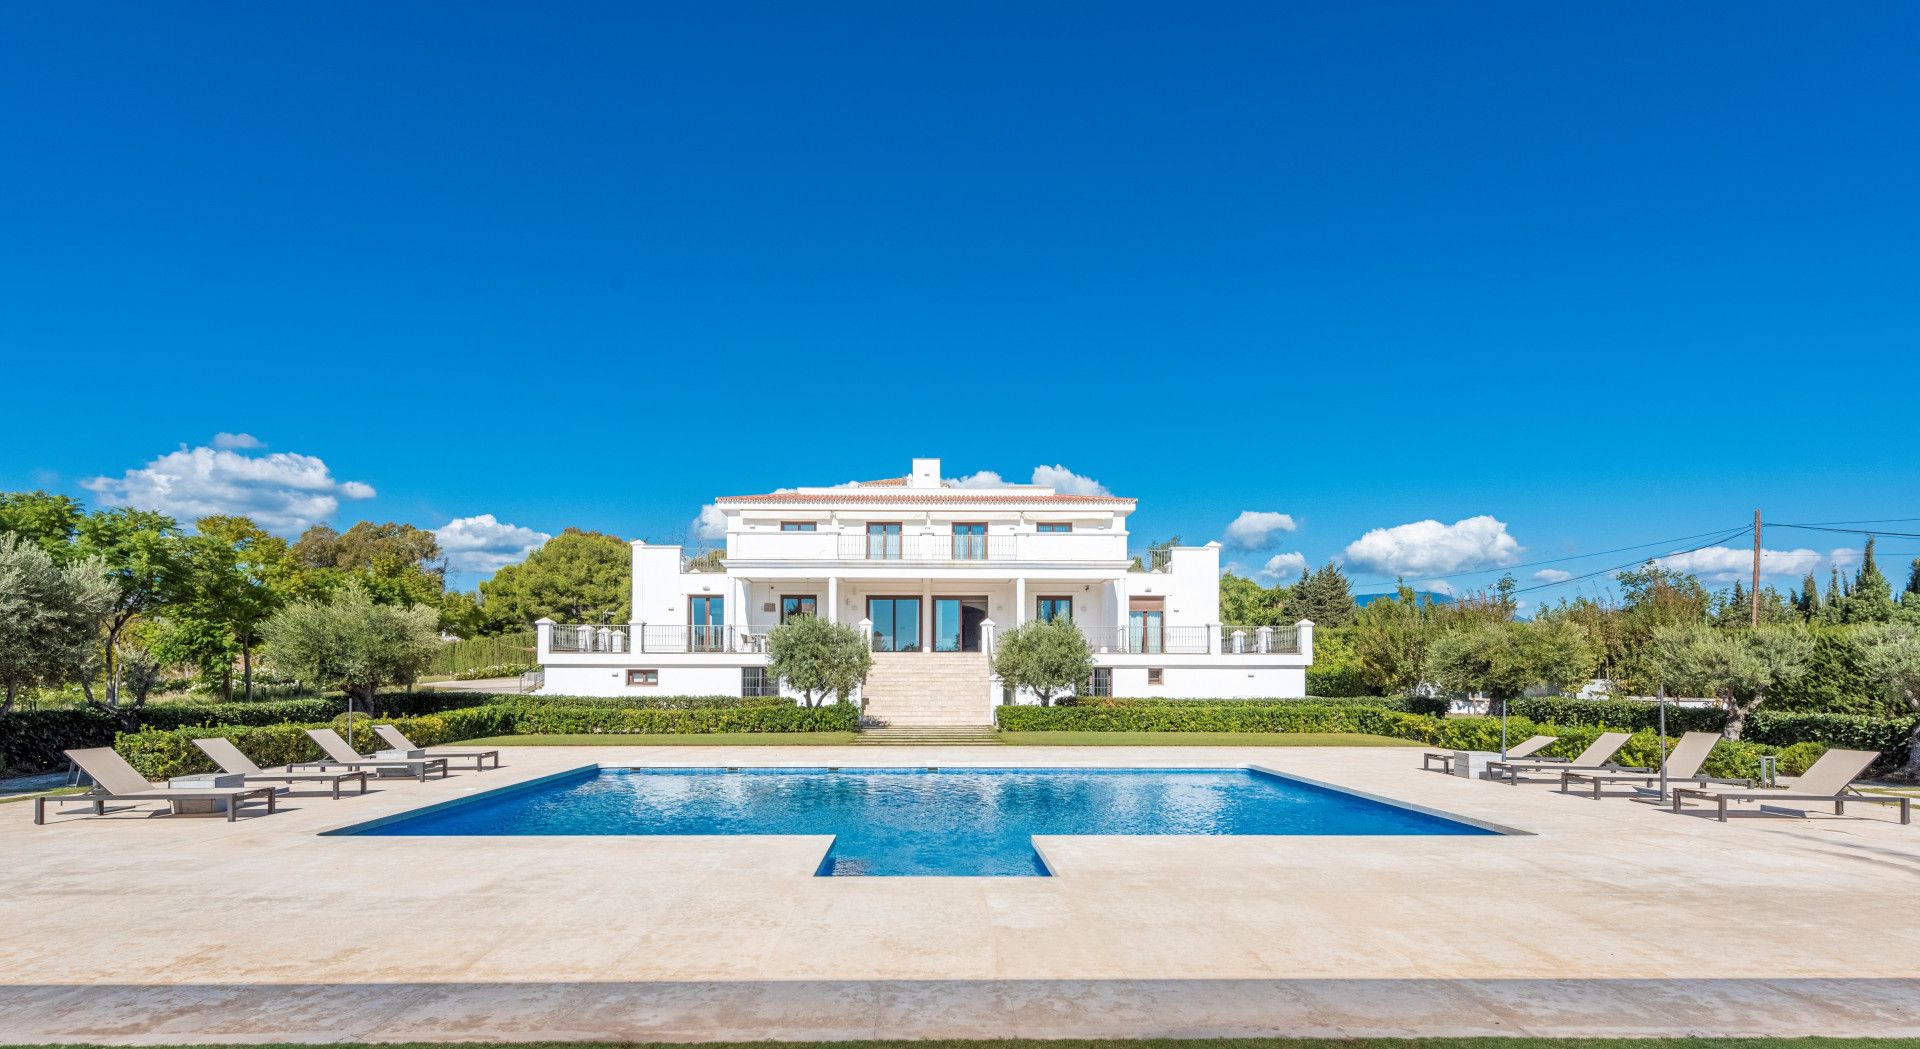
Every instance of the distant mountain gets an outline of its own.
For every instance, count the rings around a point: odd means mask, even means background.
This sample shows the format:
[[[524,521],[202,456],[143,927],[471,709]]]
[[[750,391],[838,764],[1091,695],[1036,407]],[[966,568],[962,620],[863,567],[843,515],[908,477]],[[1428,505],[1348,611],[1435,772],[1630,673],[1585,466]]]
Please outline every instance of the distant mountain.
[[[1416,600],[1438,604],[1450,604],[1455,599],[1450,595],[1428,591],[1415,591]],[[1397,596],[1396,592],[1353,594],[1355,604],[1360,607],[1364,607],[1372,601],[1381,598],[1393,598]]]

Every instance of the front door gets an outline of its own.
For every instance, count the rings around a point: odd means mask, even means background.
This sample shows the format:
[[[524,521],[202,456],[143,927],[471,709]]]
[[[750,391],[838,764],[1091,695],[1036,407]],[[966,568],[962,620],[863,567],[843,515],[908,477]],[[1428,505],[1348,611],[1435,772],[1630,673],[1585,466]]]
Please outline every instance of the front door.
[[[902,652],[919,650],[921,642],[921,601],[919,597],[868,597],[867,602],[867,615],[872,624],[872,650],[878,652]]]
[[[987,617],[987,602],[984,598],[936,597],[934,601],[934,652],[978,652],[982,646],[982,624]]]
[[[690,640],[689,650],[697,652],[715,652],[724,650],[724,598],[717,596],[691,596],[690,601]]]

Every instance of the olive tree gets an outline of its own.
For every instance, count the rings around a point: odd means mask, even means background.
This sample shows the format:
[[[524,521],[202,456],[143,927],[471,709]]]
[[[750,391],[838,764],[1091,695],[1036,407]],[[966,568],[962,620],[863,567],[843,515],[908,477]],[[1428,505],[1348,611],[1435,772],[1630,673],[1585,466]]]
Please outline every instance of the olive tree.
[[[118,594],[101,561],[89,558],[60,565],[43,547],[16,535],[0,534],[0,689],[0,715],[10,710],[22,688],[60,683],[90,671],[107,617]]]
[[[1717,698],[1728,712],[1724,733],[1728,739],[1740,739],[1746,718],[1763,703],[1769,690],[1793,685],[1805,675],[1815,644],[1805,628],[1766,626],[1736,631],[1699,626],[1691,627],[1665,627],[1657,629],[1645,654],[1646,674],[1672,692]]]
[[[1902,623],[1861,627],[1856,635],[1863,652],[1862,661],[1869,678],[1890,698],[1906,704],[1916,715],[1920,715],[1920,626]],[[1920,720],[1916,720],[1909,742],[1907,772],[1908,778],[1920,780]]]
[[[768,633],[769,674],[803,696],[807,707],[818,707],[829,694],[841,703],[868,675],[873,661],[866,640],[854,627],[831,623],[811,615],[795,616]]]
[[[1442,633],[1431,641],[1427,655],[1427,668],[1434,681],[1448,691],[1486,694],[1492,713],[1502,712],[1507,701],[1521,697],[1529,687],[1544,686],[1563,693],[1589,677],[1599,657],[1598,650],[1581,626],[1565,621],[1526,623],[1497,621]]]
[[[314,685],[341,690],[352,700],[364,701],[370,709],[382,684],[409,684],[426,668],[438,646],[437,611],[427,605],[378,604],[365,586],[353,579],[327,600],[303,600],[287,605],[261,627],[268,659],[278,668]]]
[[[1051,706],[1055,695],[1069,694],[1091,677],[1093,667],[1090,647],[1083,633],[1067,618],[1063,616],[1045,620],[1033,620],[1006,632],[997,639],[992,662],[993,673],[1006,685],[1016,689],[1025,688],[1035,693],[1042,706]]]

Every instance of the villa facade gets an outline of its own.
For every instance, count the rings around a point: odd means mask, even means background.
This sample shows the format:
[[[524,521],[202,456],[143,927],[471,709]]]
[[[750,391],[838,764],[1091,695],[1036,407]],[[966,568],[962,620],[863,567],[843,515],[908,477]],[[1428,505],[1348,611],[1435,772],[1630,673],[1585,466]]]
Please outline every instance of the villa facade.
[[[1137,562],[1130,554],[1127,520],[1137,504],[1130,498],[1065,493],[1037,484],[963,489],[941,481],[939,459],[916,459],[908,476],[839,487],[802,488],[716,500],[726,528],[721,556],[691,556],[680,546],[633,542],[632,624],[537,624],[544,693],[584,695],[755,695],[780,691],[766,673],[768,631],[793,616],[814,615],[858,627],[874,649],[875,669],[862,689],[870,717],[896,724],[988,723],[995,704],[1034,700],[1005,688],[989,671],[996,635],[1033,619],[1069,618],[1087,637],[1094,653],[1094,674],[1083,691],[1123,697],[1297,697],[1305,695],[1305,669],[1311,663],[1312,623],[1263,628],[1221,623],[1219,611],[1220,544],[1153,550]]]

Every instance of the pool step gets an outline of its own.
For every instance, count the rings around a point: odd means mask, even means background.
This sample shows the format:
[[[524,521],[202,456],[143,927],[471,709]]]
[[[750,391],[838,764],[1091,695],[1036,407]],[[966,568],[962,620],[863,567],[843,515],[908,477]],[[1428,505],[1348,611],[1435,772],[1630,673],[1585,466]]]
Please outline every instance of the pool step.
[[[910,725],[878,727],[863,729],[855,739],[857,745],[923,746],[1003,746],[997,734],[990,726],[970,725]]]

